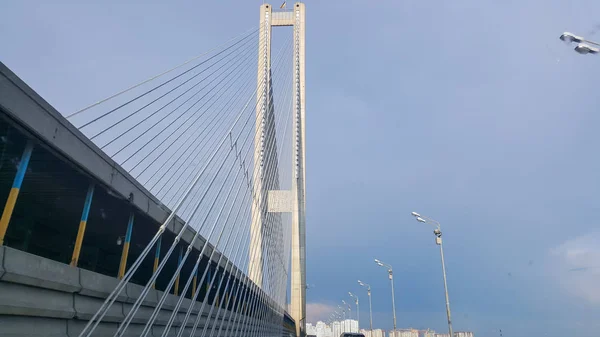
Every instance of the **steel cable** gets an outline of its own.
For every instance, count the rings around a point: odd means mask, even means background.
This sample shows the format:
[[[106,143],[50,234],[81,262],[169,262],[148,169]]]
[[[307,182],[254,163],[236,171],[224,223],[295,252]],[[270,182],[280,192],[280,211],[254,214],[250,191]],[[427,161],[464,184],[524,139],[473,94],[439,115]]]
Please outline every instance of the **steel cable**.
[[[79,110],[65,117],[70,118],[81,113],[112,99],[117,97],[138,87],[162,76],[186,65],[204,56],[205,56],[213,51],[218,50],[222,47],[244,35],[248,34],[249,36],[258,31],[258,28],[253,28],[245,32],[230,39],[224,43],[213,48],[204,53],[190,59],[170,69],[141,82],[126,89],[110,96],[95,103]]]

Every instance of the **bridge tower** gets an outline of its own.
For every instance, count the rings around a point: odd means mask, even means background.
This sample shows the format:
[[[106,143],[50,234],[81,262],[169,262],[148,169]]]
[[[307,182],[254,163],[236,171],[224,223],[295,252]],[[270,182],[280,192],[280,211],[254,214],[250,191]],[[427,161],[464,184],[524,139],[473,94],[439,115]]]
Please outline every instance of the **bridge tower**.
[[[271,4],[263,4],[260,9],[259,45],[257,87],[255,144],[254,163],[259,171],[253,189],[257,201],[252,206],[251,238],[256,238],[252,241],[250,251],[255,252],[250,262],[249,276],[259,286],[263,286],[264,248],[264,236],[271,235],[265,230],[270,213],[288,212],[292,214],[291,245],[291,294],[290,313],[296,322],[297,336],[303,335],[305,330],[305,313],[306,309],[305,296],[306,289],[305,262],[305,4],[298,2],[292,8],[281,11],[272,9]],[[293,95],[292,150],[292,182],[290,190],[278,190],[278,186],[266,186],[270,172],[265,171],[273,169],[262,165],[269,162],[267,157],[276,155],[276,150],[267,147],[265,140],[275,136],[275,129],[272,125],[274,117],[271,95],[271,35],[272,27],[293,26]]]

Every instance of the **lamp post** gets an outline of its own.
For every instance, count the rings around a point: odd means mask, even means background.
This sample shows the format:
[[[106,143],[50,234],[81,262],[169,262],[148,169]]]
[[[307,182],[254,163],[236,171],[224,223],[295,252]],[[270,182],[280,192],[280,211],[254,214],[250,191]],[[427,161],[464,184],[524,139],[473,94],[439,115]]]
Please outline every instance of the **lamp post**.
[[[339,313],[336,311],[334,311],[334,312],[330,314],[329,319],[329,325],[331,325],[331,326],[332,332],[334,328],[334,324],[337,320],[338,322]]]
[[[351,320],[352,318],[351,315],[351,308],[350,304],[349,304],[343,300],[342,299],[342,303],[347,306],[348,310],[348,320],[352,321]],[[349,327],[348,328],[350,331],[347,332],[352,332],[351,325],[351,324],[352,323],[348,322]]]
[[[342,310],[343,320],[343,324],[344,325],[340,324],[340,328],[341,330],[345,330],[346,313],[345,308],[344,308],[340,305],[338,305],[338,308]],[[342,333],[346,331],[341,331]]]
[[[359,309],[359,300],[358,296],[354,295],[353,293],[349,292],[350,297],[354,298],[355,300],[356,305],[357,309],[356,313],[357,317],[357,332],[361,331],[360,330],[360,326]]]
[[[334,311],[331,315],[330,317],[331,319],[331,327],[332,331],[334,334],[335,336],[335,323],[337,322],[339,323],[339,319],[340,315],[338,311]],[[339,324],[338,325],[339,328]]]
[[[564,32],[559,38],[563,41],[570,43],[577,43],[577,46],[573,49],[577,52],[581,54],[598,54],[600,51],[600,44],[586,39],[568,32]]]
[[[351,314],[351,308],[350,304],[349,304],[344,300],[342,300],[342,302],[346,307],[347,305],[348,311],[348,317],[346,318],[351,319],[352,319]]]
[[[451,320],[451,313],[449,299],[447,283],[446,272],[442,240],[442,236],[441,227],[439,222],[428,217],[420,215],[419,213],[414,212],[410,213],[415,217],[418,222],[431,224],[435,226],[434,232],[436,244],[440,247],[440,251],[442,270],[444,286],[445,296],[445,300],[447,316],[448,328],[450,337],[454,337],[452,325]]]
[[[370,326],[371,336],[372,334],[373,327],[372,316],[372,310],[371,293],[371,289],[370,285],[362,282],[363,281],[358,280],[359,285],[360,285],[367,288],[367,291],[369,300],[370,318]]]
[[[393,323],[394,335],[395,337],[396,329],[396,318],[395,299],[394,290],[393,273],[392,266],[388,264],[384,263],[377,259],[374,259],[375,263],[383,267],[388,269],[388,273],[391,284],[392,301],[393,317]]]
[[[345,308],[340,305],[338,305],[338,307],[342,312],[342,317],[340,317],[344,319],[344,320],[346,319],[346,315]]]

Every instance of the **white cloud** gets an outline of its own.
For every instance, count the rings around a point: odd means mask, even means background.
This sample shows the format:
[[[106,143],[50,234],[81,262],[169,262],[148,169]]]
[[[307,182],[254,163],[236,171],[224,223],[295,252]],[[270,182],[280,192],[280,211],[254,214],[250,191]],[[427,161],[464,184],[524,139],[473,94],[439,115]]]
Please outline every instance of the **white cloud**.
[[[557,282],[563,287],[565,291],[573,296],[587,301],[592,304],[600,304],[600,231],[596,231],[566,241],[555,248],[551,252],[553,259],[550,269],[550,273]]]
[[[322,303],[306,303],[306,322],[311,323],[315,323],[320,320],[325,322],[329,318],[330,314],[334,312],[336,308],[334,306]]]

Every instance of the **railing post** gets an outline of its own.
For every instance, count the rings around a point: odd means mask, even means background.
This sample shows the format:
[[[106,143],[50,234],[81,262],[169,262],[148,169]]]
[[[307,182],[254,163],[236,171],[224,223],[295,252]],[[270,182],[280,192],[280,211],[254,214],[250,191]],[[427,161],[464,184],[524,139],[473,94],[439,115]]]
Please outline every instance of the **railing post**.
[[[234,285],[235,291],[232,290],[232,295],[233,295],[232,299],[232,303],[234,303],[234,305],[232,307],[232,311],[235,310],[235,303],[237,303],[236,300],[237,297],[236,297],[239,285],[239,281],[233,281],[235,282]]]
[[[4,239],[18,196],[30,159],[33,149],[33,144],[31,141],[27,141],[26,145],[21,158],[13,183],[0,220],[0,246],[4,245]]]
[[[198,273],[198,269],[197,267],[195,273],[193,277],[192,292],[192,296],[196,293],[197,279]]]
[[[217,290],[215,296],[214,306],[218,308],[219,306],[219,295],[220,288],[218,287],[215,289]],[[219,267],[217,264],[215,271],[214,277],[216,278],[215,281],[218,279],[219,273]],[[214,285],[215,287],[217,282],[215,282]]]
[[[180,278],[181,270],[177,275],[174,287],[174,295],[177,296],[178,294]],[[180,246],[179,254],[178,258],[178,262],[177,267],[179,267],[180,266],[182,262],[183,248],[184,247]]]
[[[95,184],[91,183],[88,188],[88,189],[81,218],[74,248],[72,258],[70,265],[74,267],[78,266],[78,262],[85,232],[86,226],[91,205],[94,191],[94,185]]]
[[[209,286],[210,286],[211,275],[210,260],[209,260],[208,264],[208,268],[206,282],[206,296],[209,296],[210,292]]]
[[[122,254],[118,274],[118,279],[122,279],[125,273],[127,262],[128,254],[130,246],[131,237],[134,220],[134,214],[135,213],[131,212],[129,217],[125,239],[123,246]]]
[[[156,244],[156,249],[154,261],[153,270],[153,274],[156,273],[157,268],[158,268],[160,253],[161,244],[162,240],[162,235],[158,240]],[[155,281],[152,286],[153,288],[154,290],[155,288]]]

